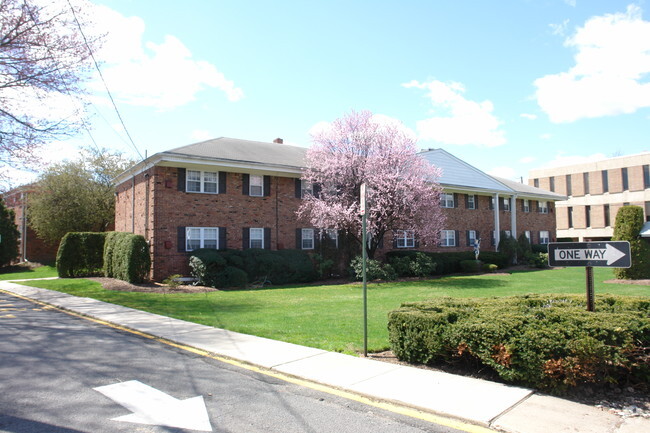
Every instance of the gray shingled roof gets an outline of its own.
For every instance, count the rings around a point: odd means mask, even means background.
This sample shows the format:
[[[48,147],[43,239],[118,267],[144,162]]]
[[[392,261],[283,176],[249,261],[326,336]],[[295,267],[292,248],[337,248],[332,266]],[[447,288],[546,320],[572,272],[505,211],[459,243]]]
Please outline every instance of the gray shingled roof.
[[[510,193],[511,190],[492,177],[442,149],[430,149],[419,154],[433,165],[440,168],[442,172],[439,182],[442,186],[457,187],[466,187],[499,192]]]
[[[492,176],[497,180],[510,188],[520,195],[541,196],[556,200],[566,200],[567,197],[556,193],[538,188],[525,184],[500,177]]]
[[[276,143],[261,142],[222,137],[180,147],[164,152],[162,154],[196,157],[217,160],[225,160],[241,162],[247,162],[265,165],[279,165],[299,168],[304,167],[304,160],[307,149],[306,148]]]

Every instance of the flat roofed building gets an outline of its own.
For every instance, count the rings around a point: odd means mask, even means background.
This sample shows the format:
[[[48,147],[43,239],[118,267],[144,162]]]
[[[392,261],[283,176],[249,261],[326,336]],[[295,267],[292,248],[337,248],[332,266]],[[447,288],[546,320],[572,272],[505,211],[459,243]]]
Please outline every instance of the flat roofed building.
[[[567,196],[568,199],[556,202],[557,238],[570,238],[577,241],[600,240],[609,240],[612,236],[618,209],[627,205],[636,205],[643,208],[645,221],[650,221],[650,151],[639,154],[609,158],[597,161],[558,167],[530,170],[529,175],[529,185],[534,185],[544,189],[553,189],[557,193]]]

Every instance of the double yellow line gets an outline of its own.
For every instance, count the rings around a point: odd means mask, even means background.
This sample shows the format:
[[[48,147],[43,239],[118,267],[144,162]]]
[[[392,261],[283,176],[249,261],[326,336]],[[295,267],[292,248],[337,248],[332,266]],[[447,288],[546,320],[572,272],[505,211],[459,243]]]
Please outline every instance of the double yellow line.
[[[495,433],[495,430],[480,426],[463,422],[452,418],[444,417],[421,411],[407,406],[394,403],[383,402],[329,386],[291,376],[229,358],[217,355],[194,347],[181,344],[156,336],[119,325],[91,317],[72,311],[53,306],[49,304],[0,289],[0,292],[40,305],[45,309],[58,311],[118,330],[126,332],[204,357],[212,359],[283,381],[360,403],[401,415],[470,433]]]

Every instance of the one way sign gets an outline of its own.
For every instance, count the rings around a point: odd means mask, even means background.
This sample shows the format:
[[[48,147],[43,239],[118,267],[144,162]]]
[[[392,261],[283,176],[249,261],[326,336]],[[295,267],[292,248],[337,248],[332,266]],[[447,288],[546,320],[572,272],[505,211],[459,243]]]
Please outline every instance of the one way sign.
[[[606,267],[629,268],[631,264],[630,244],[626,241],[608,241],[606,242],[588,242],[566,243],[552,243],[548,244],[548,254],[549,266],[554,267],[562,266],[573,267]]]

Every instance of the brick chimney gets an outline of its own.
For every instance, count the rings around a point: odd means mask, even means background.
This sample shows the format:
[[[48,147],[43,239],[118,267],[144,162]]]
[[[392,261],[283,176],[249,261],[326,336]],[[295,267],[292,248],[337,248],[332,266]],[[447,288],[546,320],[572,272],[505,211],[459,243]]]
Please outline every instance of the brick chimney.
[[[273,140],[273,143],[282,144],[283,144],[283,139],[281,138],[275,138],[277,139]]]

